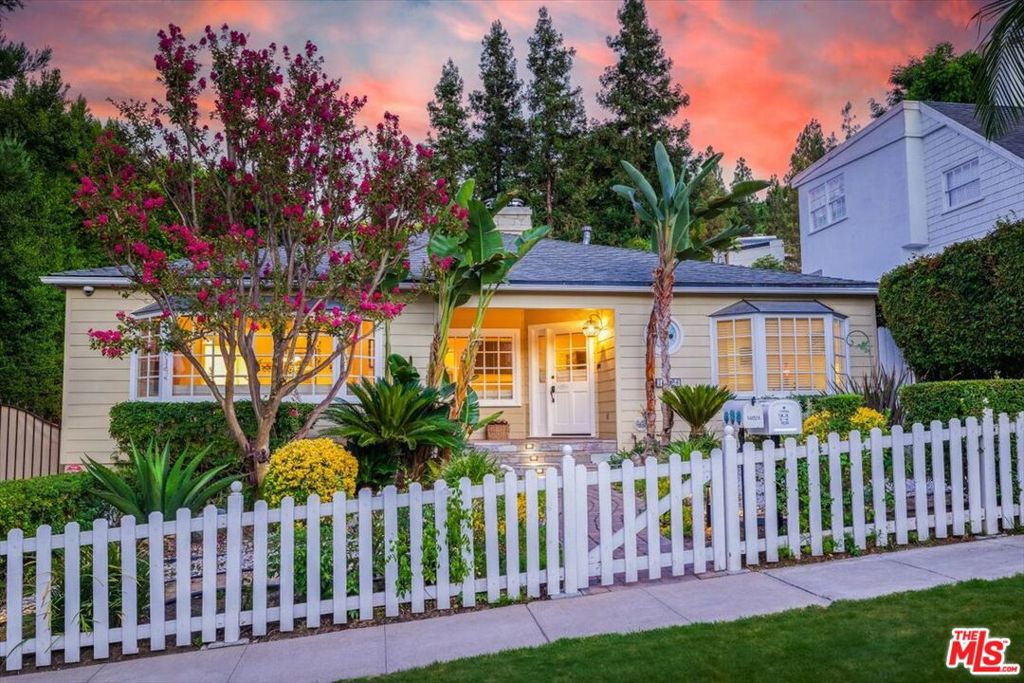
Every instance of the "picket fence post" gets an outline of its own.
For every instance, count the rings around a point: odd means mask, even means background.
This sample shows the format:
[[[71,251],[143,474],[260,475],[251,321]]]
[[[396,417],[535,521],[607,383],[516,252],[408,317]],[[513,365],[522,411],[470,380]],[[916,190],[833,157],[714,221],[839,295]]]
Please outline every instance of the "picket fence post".
[[[996,465],[993,413],[991,409],[985,409],[982,426],[981,477],[982,489],[982,501],[984,512],[984,534],[993,535],[999,533],[999,522],[997,514]]]
[[[724,506],[726,518],[725,534],[726,546],[726,567],[728,571],[739,571],[741,568],[740,542],[740,527],[737,443],[731,426],[727,426],[725,430],[724,447]]]

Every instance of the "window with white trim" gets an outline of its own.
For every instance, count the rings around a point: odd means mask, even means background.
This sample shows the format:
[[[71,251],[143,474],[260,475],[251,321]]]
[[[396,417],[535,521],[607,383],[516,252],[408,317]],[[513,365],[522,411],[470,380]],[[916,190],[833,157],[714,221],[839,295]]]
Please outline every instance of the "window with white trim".
[[[841,172],[809,190],[809,206],[812,232],[828,226],[846,217],[847,213],[846,209],[844,177]]]
[[[842,386],[848,374],[848,358],[846,336],[847,321],[839,315],[798,315],[754,313],[743,315],[713,318],[714,351],[712,357],[715,382],[737,394],[750,396],[781,395],[826,391]]]
[[[520,358],[519,330],[484,330],[481,339],[474,365],[474,374],[469,384],[479,396],[481,404],[494,406],[503,405],[508,406],[520,404],[519,378]],[[450,381],[457,381],[461,371],[461,359],[468,341],[468,334],[464,331],[451,331],[449,338],[449,346],[444,360]]]
[[[132,399],[147,400],[196,400],[209,399],[211,395],[199,369],[181,352],[157,352],[154,345],[154,353],[135,352],[132,357],[134,379],[131,393]],[[364,323],[362,334],[369,335],[359,341],[354,350],[351,367],[345,384],[353,384],[363,378],[375,378],[377,365],[377,348],[371,323]],[[227,375],[227,367],[215,337],[193,340],[191,352],[207,374],[223,386]],[[326,396],[343,369],[341,364],[343,359],[338,358],[301,383],[294,393],[301,400],[319,400]],[[258,377],[262,386],[269,384],[272,370],[273,341],[269,328],[261,327],[254,336],[253,347],[259,367]],[[335,349],[335,338],[325,335],[316,337],[316,349],[303,373],[323,363]],[[234,385],[247,397],[248,375],[245,362],[240,356],[235,360]],[[306,352],[308,340],[303,337],[297,340],[295,354],[286,364],[286,373],[295,374]],[[347,386],[338,394],[342,398],[348,398]],[[189,321],[182,318],[178,323],[187,329]]]
[[[947,209],[952,209],[972,202],[981,197],[980,168],[979,159],[976,157],[944,173],[945,195],[945,204]]]

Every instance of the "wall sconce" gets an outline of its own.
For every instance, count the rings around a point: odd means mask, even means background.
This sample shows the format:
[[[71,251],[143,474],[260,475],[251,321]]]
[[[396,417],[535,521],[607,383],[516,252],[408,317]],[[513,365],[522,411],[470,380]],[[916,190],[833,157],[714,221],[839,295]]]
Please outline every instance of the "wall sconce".
[[[582,330],[584,336],[591,338],[596,337],[600,332],[603,326],[600,317],[595,314],[591,314],[583,325]]]

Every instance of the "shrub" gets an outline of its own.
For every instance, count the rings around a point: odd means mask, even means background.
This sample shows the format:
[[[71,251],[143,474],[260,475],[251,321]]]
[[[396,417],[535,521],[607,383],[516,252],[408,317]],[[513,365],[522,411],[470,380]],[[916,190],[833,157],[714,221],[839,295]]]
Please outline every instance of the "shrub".
[[[141,523],[146,521],[151,512],[161,512],[165,519],[173,518],[178,509],[186,508],[194,514],[238,479],[237,475],[221,476],[227,465],[220,465],[200,474],[197,470],[205,455],[205,449],[190,456],[183,454],[172,457],[168,444],[161,448],[151,441],[144,451],[132,443],[129,454],[129,465],[122,473],[89,459],[86,463],[86,469],[96,483],[96,495],[109,503],[123,514],[132,515]]]
[[[811,435],[815,435],[823,443],[827,442],[828,435],[833,432],[837,433],[841,438],[845,439],[851,431],[856,430],[866,437],[872,429],[877,428],[885,431],[888,426],[886,417],[877,411],[866,407],[858,407],[851,414],[835,413],[825,410],[813,413],[806,418],[803,425],[803,435],[804,440]]]
[[[993,232],[981,239],[952,245],[939,254],[914,260],[887,273],[880,282],[879,300],[885,321],[908,363],[919,378],[928,380],[983,379],[998,376],[1013,378],[1024,378],[1024,292],[1024,221],[1000,223]]]
[[[834,394],[809,394],[793,397],[799,402],[804,415],[808,416],[814,413],[826,411],[835,415],[844,416],[850,416],[859,408],[864,405],[864,398],[856,393],[836,393]]]
[[[769,253],[754,260],[750,265],[751,268],[775,271],[785,271],[786,269],[785,264],[777,258]]]
[[[332,405],[323,414],[324,420],[336,426],[323,430],[323,434],[346,439],[360,463],[360,484],[378,488],[394,482],[399,472],[410,479],[419,480],[427,472],[428,465],[440,452],[461,448],[464,442],[461,424],[448,418],[449,403],[439,390],[423,386],[414,372],[406,373],[404,368],[402,373],[393,375],[394,379],[363,380],[348,387],[356,401]]]
[[[249,468],[244,461],[238,445],[230,434],[221,407],[216,402],[156,402],[136,401],[119,403],[111,408],[109,433],[122,453],[128,453],[132,442],[145,443],[151,440],[168,445],[172,453],[194,453],[204,449],[209,449],[198,471],[206,471],[220,465],[227,465],[225,472],[229,474],[246,474]],[[310,404],[296,403],[281,408],[270,439],[271,451],[276,450],[293,438],[314,406]],[[257,425],[250,401],[238,401],[236,405],[239,421],[247,435],[255,435]]]
[[[291,496],[301,503],[310,495],[315,493],[323,500],[329,500],[336,491],[343,490],[350,496],[355,495],[358,470],[358,464],[354,456],[343,447],[329,438],[318,438],[294,441],[275,451],[271,458],[262,490],[263,496],[271,506],[277,506],[284,497]]]
[[[58,533],[68,522],[77,521],[86,528],[90,527],[93,520],[104,516],[106,505],[93,491],[93,480],[85,473],[55,475],[30,479],[0,482],[0,537],[5,537],[10,529],[21,528],[27,536],[32,536],[40,525],[49,525]]]
[[[853,377],[847,378],[847,387],[850,393],[861,395],[864,405],[888,416],[891,424],[901,424],[903,420],[903,413],[902,404],[899,397],[900,389],[910,381],[911,376],[905,367],[889,370],[876,368],[859,379]]]
[[[450,488],[458,488],[460,478],[467,477],[474,484],[481,484],[488,473],[499,479],[504,475],[501,466],[497,458],[487,451],[477,450],[467,450],[452,456],[446,464],[440,465],[432,464],[431,469],[435,480],[444,480]]]
[[[922,382],[902,387],[900,393],[906,424],[918,422],[926,424],[933,420],[947,421],[953,418],[982,417],[986,408],[991,409],[997,415],[1004,412],[1013,415],[1024,410],[1024,380],[993,379],[933,382]]]
[[[689,425],[691,438],[697,438],[704,436],[707,424],[721,411],[726,402],[732,399],[734,394],[727,389],[712,385],[682,385],[664,391],[661,398],[664,403],[669,406],[672,411]]]
[[[712,436],[707,435],[699,437],[685,440],[672,441],[665,450],[665,455],[678,454],[684,463],[689,460],[691,454],[696,451],[700,452],[704,458],[708,458],[712,450],[722,447],[720,441]]]

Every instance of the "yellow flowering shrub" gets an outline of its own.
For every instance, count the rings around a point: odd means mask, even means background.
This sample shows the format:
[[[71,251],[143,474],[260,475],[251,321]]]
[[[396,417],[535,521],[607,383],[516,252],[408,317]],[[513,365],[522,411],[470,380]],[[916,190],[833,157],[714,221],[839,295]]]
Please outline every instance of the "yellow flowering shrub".
[[[808,416],[803,423],[803,439],[813,434],[822,442],[826,441],[830,432],[835,432],[845,439],[850,431],[856,430],[866,437],[872,428],[878,428],[885,432],[888,428],[887,419],[882,413],[867,407],[859,407],[850,416],[835,415],[829,411],[819,411]]]
[[[299,503],[304,502],[308,496],[315,493],[323,500],[329,500],[335,491],[342,490],[349,496],[354,495],[358,465],[356,458],[343,447],[330,438],[315,438],[290,442],[273,453],[262,488],[263,496],[271,506],[277,506],[284,497],[291,496]]]

